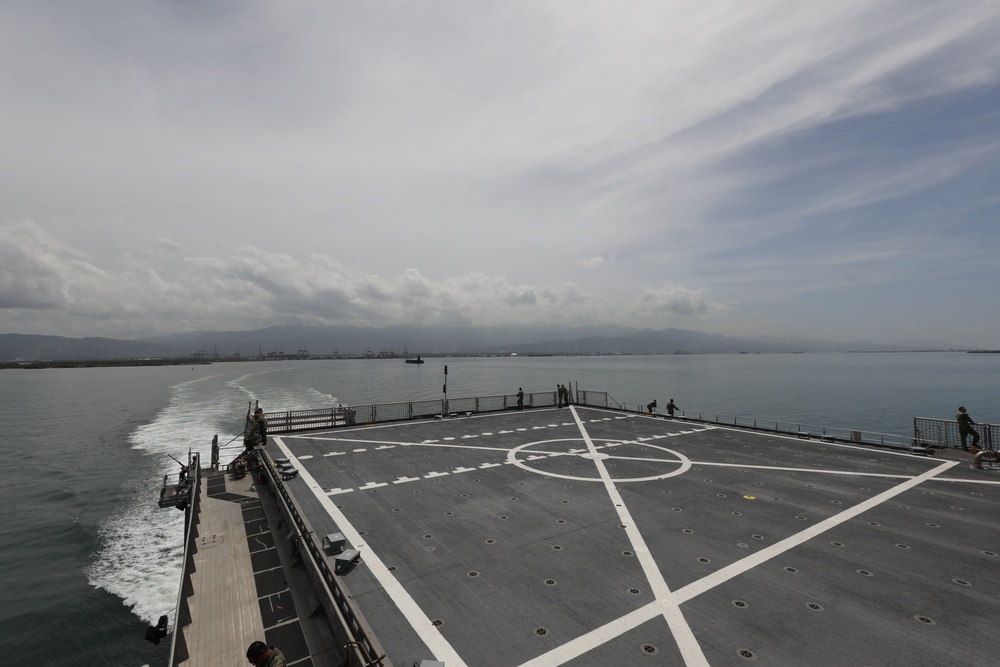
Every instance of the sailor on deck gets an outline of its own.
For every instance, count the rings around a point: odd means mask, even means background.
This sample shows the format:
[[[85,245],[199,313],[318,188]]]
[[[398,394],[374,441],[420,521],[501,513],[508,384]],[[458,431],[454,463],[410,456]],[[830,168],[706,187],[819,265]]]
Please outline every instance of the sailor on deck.
[[[258,407],[254,414],[254,421],[256,425],[259,439],[259,443],[263,446],[267,444],[267,422],[262,409]]]
[[[255,641],[247,649],[246,656],[250,663],[257,667],[285,667],[286,663],[285,657],[281,651],[273,646],[269,646],[260,641]]]
[[[956,420],[958,424],[961,443],[963,450],[968,450],[967,442],[967,437],[971,434],[973,438],[972,446],[977,448],[980,437],[978,433],[973,427],[976,423],[968,413],[965,407],[959,407],[956,416]]]

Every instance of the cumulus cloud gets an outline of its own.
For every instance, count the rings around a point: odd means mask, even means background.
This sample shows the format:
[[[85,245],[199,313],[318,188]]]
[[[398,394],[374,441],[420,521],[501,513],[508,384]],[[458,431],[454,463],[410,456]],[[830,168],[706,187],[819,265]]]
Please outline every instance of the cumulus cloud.
[[[645,289],[633,307],[633,311],[637,317],[648,319],[660,316],[674,315],[686,318],[691,317],[704,317],[726,311],[727,305],[710,300],[705,289],[695,290],[687,289],[681,286],[670,283],[664,283],[658,287]]]
[[[65,289],[67,285],[64,275],[66,262],[72,260],[68,249],[55,249],[54,240],[36,225],[30,222],[23,222],[0,227],[0,309],[11,309],[15,308],[36,309],[57,308],[66,302]]]
[[[150,335],[167,329],[256,328],[278,323],[380,326],[395,324],[507,324],[592,322],[595,312],[605,312],[609,305],[599,295],[589,294],[571,283],[531,285],[511,282],[501,276],[473,273],[434,281],[411,267],[393,275],[375,275],[317,253],[297,258],[244,244],[225,255],[164,256],[152,253],[140,261],[128,255],[91,256],[73,248],[32,222],[0,227],[4,264],[0,273],[3,299],[0,311],[9,321],[22,320],[25,309],[37,311],[31,320],[39,332],[56,333],[43,323],[55,324],[66,313],[78,318],[81,334],[117,336]]]

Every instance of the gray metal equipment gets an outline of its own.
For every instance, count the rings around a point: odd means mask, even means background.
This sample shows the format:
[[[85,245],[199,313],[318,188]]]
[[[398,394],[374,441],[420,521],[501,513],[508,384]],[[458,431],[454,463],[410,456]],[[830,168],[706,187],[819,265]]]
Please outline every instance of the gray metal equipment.
[[[335,574],[344,574],[351,570],[360,560],[360,552],[355,549],[346,549],[335,557]]]

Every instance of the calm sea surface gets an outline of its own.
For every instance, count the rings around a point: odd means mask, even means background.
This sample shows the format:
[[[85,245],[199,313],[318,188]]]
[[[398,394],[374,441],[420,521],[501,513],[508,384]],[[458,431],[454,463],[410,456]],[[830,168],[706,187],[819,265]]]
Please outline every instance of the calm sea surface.
[[[259,401],[266,411],[441,398],[445,363],[450,398],[550,391],[559,383],[610,393],[615,400],[638,407],[656,398],[661,408],[670,397],[685,411],[744,416],[896,434],[911,434],[914,415],[951,419],[962,404],[978,422],[1000,423],[1000,355],[952,353],[712,355],[628,357],[461,358],[430,360],[420,367],[397,360],[226,363],[207,366],[22,370],[0,371],[0,425],[7,470],[0,488],[5,520],[0,526],[0,585],[5,601],[0,607],[0,653],[26,665],[164,665],[168,657],[167,641],[156,647],[143,639],[145,628],[163,614],[173,615],[179,581],[183,514],[156,507],[162,475],[177,471],[168,454],[184,461],[190,448],[207,456],[213,434],[224,444],[238,437],[249,401]],[[222,451],[224,463],[239,452],[239,440]]]

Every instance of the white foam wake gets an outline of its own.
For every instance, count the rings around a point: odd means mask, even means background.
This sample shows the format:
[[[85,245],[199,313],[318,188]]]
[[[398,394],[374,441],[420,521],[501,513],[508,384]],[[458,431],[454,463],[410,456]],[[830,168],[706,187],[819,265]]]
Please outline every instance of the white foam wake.
[[[186,463],[189,450],[200,454],[204,463],[210,460],[211,440],[219,424],[240,420],[240,410],[233,408],[234,397],[227,397],[216,376],[182,383],[172,387],[170,401],[151,423],[139,426],[130,437],[130,447],[148,452],[144,465],[132,470],[122,489],[122,500],[115,513],[103,521],[99,528],[99,544],[93,564],[86,573],[91,585],[117,595],[141,619],[154,625],[161,615],[168,615],[173,620],[182,567],[184,513],[175,509],[162,509],[156,503],[164,475],[177,475],[180,466],[168,454]],[[219,433],[220,445],[237,434]]]

